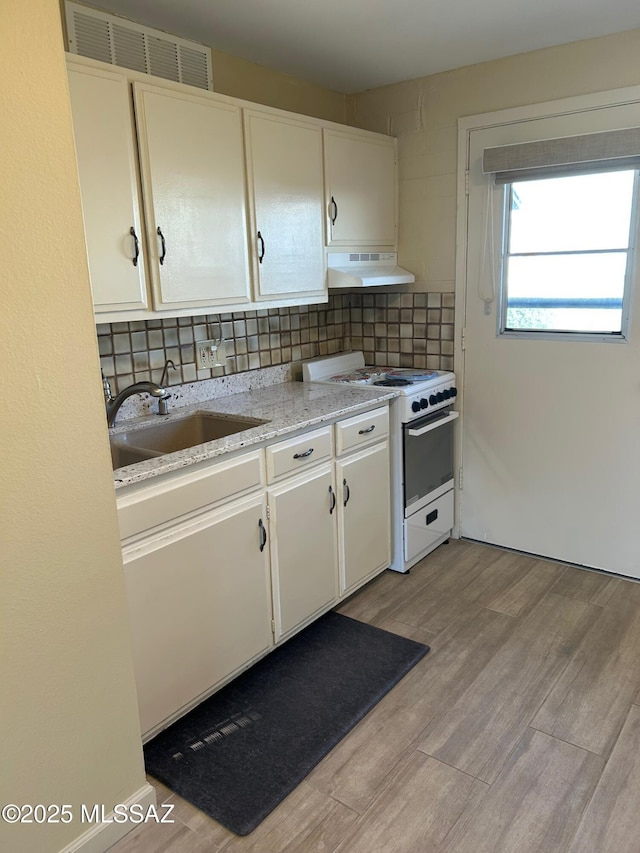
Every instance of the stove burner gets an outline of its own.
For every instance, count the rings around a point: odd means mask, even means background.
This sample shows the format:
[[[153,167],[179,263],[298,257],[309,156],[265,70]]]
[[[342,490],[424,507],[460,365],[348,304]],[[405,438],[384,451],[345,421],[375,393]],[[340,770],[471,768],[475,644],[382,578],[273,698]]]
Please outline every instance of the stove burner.
[[[377,386],[392,387],[401,387],[408,386],[414,383],[410,381],[405,379],[399,378],[388,379],[379,380],[372,383]]]
[[[387,370],[386,378],[389,379],[401,378],[413,383],[430,380],[438,376],[438,370],[425,370],[414,368],[399,368]]]

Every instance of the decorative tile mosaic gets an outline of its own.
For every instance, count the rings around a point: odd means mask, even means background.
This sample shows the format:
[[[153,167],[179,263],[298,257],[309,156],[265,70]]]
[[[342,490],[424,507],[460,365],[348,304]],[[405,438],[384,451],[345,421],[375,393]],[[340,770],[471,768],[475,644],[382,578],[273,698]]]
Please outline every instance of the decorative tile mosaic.
[[[97,331],[101,365],[114,394],[136,381],[150,380],[160,382],[165,364],[170,358],[176,368],[170,368],[164,385],[179,385],[260,368],[284,364],[352,349],[363,349],[366,363],[451,369],[453,364],[453,293],[396,293],[382,294],[364,293],[332,294],[326,304],[180,318],[124,322],[97,325]],[[198,370],[196,364],[196,344],[220,333],[225,341],[225,368]]]
[[[363,350],[366,364],[452,370],[454,350],[454,293],[399,293],[395,292],[382,294],[364,293],[352,293],[350,305],[350,349]]]

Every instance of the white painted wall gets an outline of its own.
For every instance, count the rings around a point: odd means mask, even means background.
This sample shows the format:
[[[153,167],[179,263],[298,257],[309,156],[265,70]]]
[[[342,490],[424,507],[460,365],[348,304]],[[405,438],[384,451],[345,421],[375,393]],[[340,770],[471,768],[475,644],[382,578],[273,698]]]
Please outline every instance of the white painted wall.
[[[417,282],[412,288],[419,291],[453,291],[455,278],[457,125],[458,117],[632,85],[640,84],[640,29],[615,35],[573,43],[467,67],[365,92],[349,98],[348,122],[375,131],[390,133],[399,137],[400,199],[399,262],[416,274]]]
[[[79,803],[104,803],[107,811],[145,785],[120,551],[80,207],[59,13],[58,0],[3,0],[0,33],[0,232],[3,236],[0,269],[0,434],[2,438],[0,530],[1,738],[0,803],[69,803],[79,815]],[[76,819],[72,824],[12,826],[0,822],[0,850],[45,853],[62,849],[88,828]]]

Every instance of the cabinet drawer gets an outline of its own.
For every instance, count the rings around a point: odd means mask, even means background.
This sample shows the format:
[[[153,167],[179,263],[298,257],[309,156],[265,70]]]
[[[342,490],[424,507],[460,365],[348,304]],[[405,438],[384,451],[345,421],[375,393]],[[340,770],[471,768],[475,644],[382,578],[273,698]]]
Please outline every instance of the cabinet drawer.
[[[389,426],[389,408],[385,406],[374,410],[342,421],[336,424],[336,455],[340,456],[344,453],[358,447],[388,436]]]
[[[259,486],[264,482],[263,453],[259,450],[205,468],[165,479],[123,495],[117,501],[119,525],[122,540],[171,521],[179,517],[239,495]]]
[[[332,452],[331,427],[327,426],[320,429],[314,430],[292,439],[274,444],[266,449],[267,476],[269,483],[282,476],[294,473],[331,456]]]
[[[454,493],[452,489],[442,496],[416,512],[405,520],[405,558],[408,562],[417,556],[440,540],[449,536],[454,520]]]

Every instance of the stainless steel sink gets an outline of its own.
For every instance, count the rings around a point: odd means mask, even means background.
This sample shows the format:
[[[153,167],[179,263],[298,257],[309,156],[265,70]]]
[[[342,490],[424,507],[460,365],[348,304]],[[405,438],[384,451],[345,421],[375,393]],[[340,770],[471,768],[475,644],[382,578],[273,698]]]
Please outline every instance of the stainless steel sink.
[[[114,471],[118,468],[134,464],[161,455],[157,452],[129,446],[117,442],[113,438],[110,442],[111,448],[112,467]]]
[[[192,447],[249,429],[268,422],[260,419],[197,412],[189,416],[172,419],[116,434],[111,437],[112,456],[114,468],[134,463],[160,455],[174,452]]]

